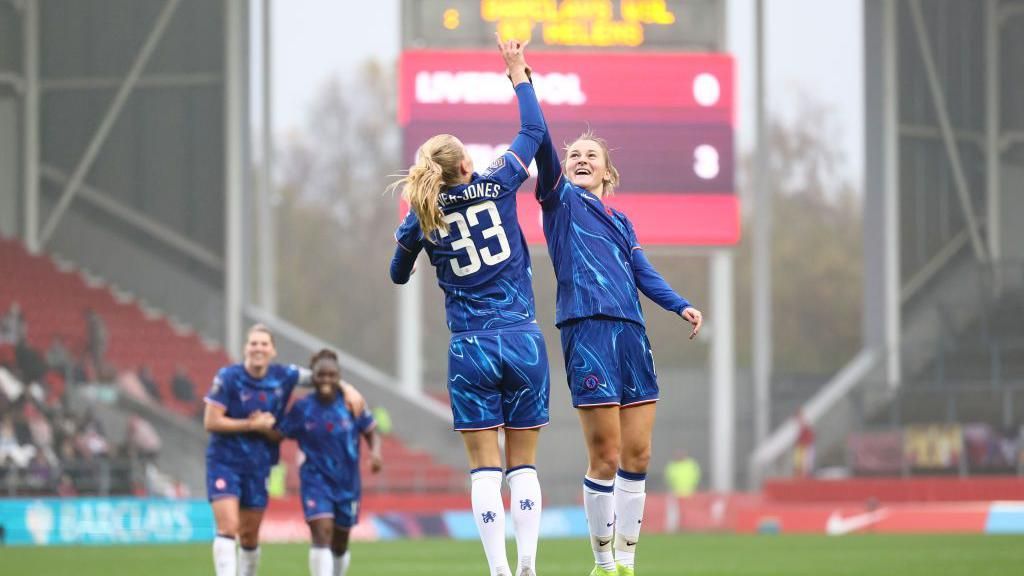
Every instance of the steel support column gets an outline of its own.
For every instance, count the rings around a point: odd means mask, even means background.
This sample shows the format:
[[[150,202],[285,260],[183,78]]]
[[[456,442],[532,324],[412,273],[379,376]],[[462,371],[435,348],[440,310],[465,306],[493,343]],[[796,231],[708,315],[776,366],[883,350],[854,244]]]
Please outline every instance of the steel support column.
[[[51,237],[64,213],[78,190],[121,112],[137,81],[178,7],[180,0],[168,0],[158,16],[154,26],[140,50],[80,160],[73,171],[68,184],[64,189],[58,203],[52,211],[39,237],[39,245],[44,246]]]

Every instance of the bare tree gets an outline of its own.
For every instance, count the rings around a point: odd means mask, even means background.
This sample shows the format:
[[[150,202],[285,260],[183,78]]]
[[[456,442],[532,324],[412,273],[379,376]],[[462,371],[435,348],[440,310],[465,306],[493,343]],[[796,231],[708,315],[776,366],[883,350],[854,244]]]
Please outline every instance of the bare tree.
[[[390,174],[397,172],[399,135],[395,119],[395,80],[393,67],[369,61],[349,83],[336,79],[325,86],[318,97],[304,135],[290,139],[283,152],[278,261],[282,315],[302,327],[389,371],[393,365],[394,319],[392,292],[386,269],[393,247],[392,232],[398,221],[397,200],[382,196]]]

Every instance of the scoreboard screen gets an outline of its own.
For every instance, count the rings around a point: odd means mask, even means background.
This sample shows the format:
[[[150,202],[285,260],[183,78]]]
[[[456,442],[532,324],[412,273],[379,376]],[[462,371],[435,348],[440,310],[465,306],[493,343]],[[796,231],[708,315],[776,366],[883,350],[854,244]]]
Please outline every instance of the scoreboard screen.
[[[622,181],[608,204],[624,211],[633,220],[642,243],[670,245],[729,245],[739,241],[739,204],[734,192],[733,111],[733,64],[730,56],[717,54],[653,53],[564,53],[540,52],[528,54],[535,88],[554,141],[559,148],[589,129],[608,141]],[[404,51],[400,63],[399,119],[403,132],[404,165],[413,163],[418,145],[435,134],[448,132],[462,139],[479,170],[504,151],[518,132],[518,111],[515,96],[496,49],[484,51]],[[520,223],[530,243],[543,243],[539,206],[533,197],[535,182],[532,178],[519,190]]]
[[[625,49],[723,51],[725,0],[403,0],[403,46],[407,49],[442,48],[477,48],[493,45],[495,30],[504,38],[530,39],[534,50],[553,49],[566,50]]]

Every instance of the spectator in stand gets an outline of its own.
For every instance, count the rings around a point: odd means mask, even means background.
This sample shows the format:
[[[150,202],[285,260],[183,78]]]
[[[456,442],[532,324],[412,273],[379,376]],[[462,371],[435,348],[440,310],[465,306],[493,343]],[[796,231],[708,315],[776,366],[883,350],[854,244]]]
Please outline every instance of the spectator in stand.
[[[798,428],[798,433],[793,453],[794,463],[794,475],[798,477],[810,477],[813,473],[815,462],[815,434],[811,425],[805,416],[802,409],[798,409],[796,417]]]
[[[184,367],[179,364],[176,367],[172,380],[172,392],[175,398],[183,402],[191,403],[196,401],[195,385],[188,375]]]
[[[0,421],[0,466],[8,465],[20,469],[26,467],[36,452],[35,446],[21,440],[16,429],[15,421],[12,414],[5,414]]]
[[[37,447],[36,452],[27,466],[25,475],[28,488],[34,491],[41,492],[51,492],[55,487],[55,480],[54,476],[55,470],[53,464],[45,452]]]
[[[42,382],[48,368],[46,361],[42,354],[37,350],[29,345],[25,339],[16,344],[15,349],[15,355],[17,366],[22,382],[26,384],[30,384],[34,382]]]
[[[98,457],[105,457],[109,455],[109,444],[101,424],[90,409],[84,415],[79,424],[75,439],[75,444],[76,452],[83,458],[87,460],[91,460]]]
[[[162,402],[162,397],[157,383],[150,369],[147,365],[142,365],[138,368],[137,375],[138,379],[145,390],[152,399],[158,402]]]
[[[101,317],[92,309],[88,308],[85,313],[86,318],[87,350],[89,357],[93,364],[93,368],[96,376],[102,378],[105,371],[105,357],[109,343],[109,337],[107,328]]]
[[[46,362],[50,370],[56,371],[68,381],[74,365],[74,361],[64,342],[63,338],[55,335],[46,353]]]
[[[19,303],[15,300],[11,305],[8,311],[0,320],[0,344],[10,344],[15,345],[25,340],[27,336],[27,327]]]
[[[159,434],[149,422],[137,415],[132,415],[127,424],[124,444],[126,452],[130,455],[134,455],[146,462],[154,460],[160,451],[162,444]]]

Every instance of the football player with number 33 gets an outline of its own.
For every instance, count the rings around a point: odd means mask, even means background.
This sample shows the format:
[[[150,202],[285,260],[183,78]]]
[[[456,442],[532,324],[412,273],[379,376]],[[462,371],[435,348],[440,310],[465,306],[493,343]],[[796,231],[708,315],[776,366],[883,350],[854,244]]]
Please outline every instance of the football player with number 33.
[[[390,189],[400,188],[411,210],[395,234],[398,243],[391,265],[391,279],[400,285],[408,281],[418,253],[425,249],[444,294],[450,332],[448,387],[455,429],[462,435],[470,463],[472,508],[492,575],[511,576],[505,553],[505,515],[501,496],[502,458],[498,442],[498,429],[505,427],[505,476],[510,487],[519,558],[516,576],[534,576],[542,496],[534,463],[540,427],[548,424],[549,384],[547,357],[543,336],[536,322],[530,257],[516,214],[516,191],[529,177],[528,168],[546,131],[534,89],[526,74],[523,44],[499,41],[499,47],[517,95],[521,128],[508,150],[478,175],[462,142],[447,133],[429,138],[418,150],[415,164]]]

